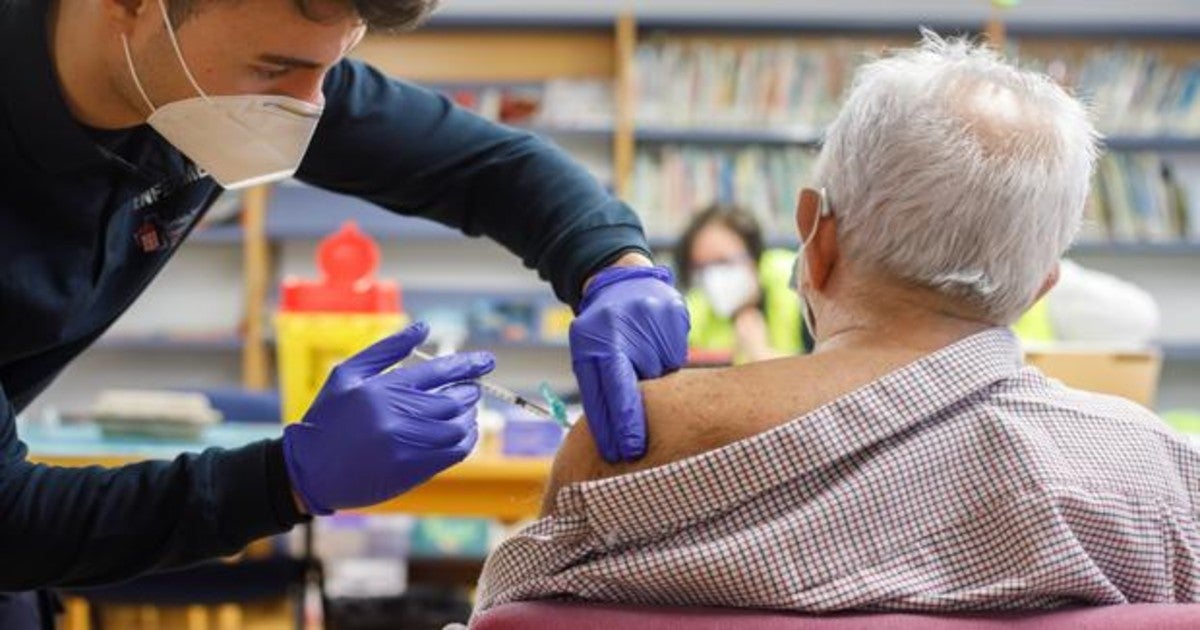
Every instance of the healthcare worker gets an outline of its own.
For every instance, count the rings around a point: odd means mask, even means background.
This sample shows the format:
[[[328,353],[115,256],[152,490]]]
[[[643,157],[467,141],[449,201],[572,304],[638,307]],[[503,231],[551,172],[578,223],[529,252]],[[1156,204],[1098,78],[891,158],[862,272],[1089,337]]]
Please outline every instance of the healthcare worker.
[[[684,289],[692,326],[688,345],[694,350],[731,353],[735,363],[751,362],[800,353],[804,346],[800,299],[789,283],[796,261],[795,250],[766,249],[759,222],[749,211],[735,205],[713,204],[695,214],[676,246],[675,257],[680,270],[680,285]]]
[[[422,216],[501,243],[552,284],[556,294],[578,312],[570,334],[572,358],[598,451],[609,461],[638,459],[645,451],[644,415],[636,381],[674,370],[685,360],[688,316],[668,270],[653,266],[638,218],[560,151],[529,134],[487,122],[420,87],[387,78],[367,65],[344,59],[368,27],[412,27],[431,10],[435,0],[0,0],[0,391],[0,592],[0,628],[35,624],[31,588],[101,583],[234,552],[253,539],[284,532],[310,515],[378,503],[403,492],[463,458],[476,440],[474,406],[480,392],[472,382],[494,366],[490,354],[459,355],[387,372],[428,334],[419,324],[386,339],[336,368],[302,423],[287,427],[282,439],[118,468],[64,469],[31,464],[13,418],[122,313],[162,268],[223,188],[237,188],[291,176],[314,186],[360,197],[398,213]]]

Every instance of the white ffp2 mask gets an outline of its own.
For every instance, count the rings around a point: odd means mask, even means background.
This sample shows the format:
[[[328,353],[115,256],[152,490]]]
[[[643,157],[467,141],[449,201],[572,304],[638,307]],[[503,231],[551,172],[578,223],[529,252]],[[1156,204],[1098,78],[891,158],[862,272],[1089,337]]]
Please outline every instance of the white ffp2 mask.
[[[703,293],[718,316],[725,318],[732,316],[738,309],[744,306],[753,298],[757,285],[757,280],[752,271],[744,264],[719,263],[705,266],[699,273],[698,283]]]
[[[199,96],[169,103],[156,108],[143,88],[132,60],[127,38],[121,36],[126,59],[136,87],[152,112],[146,122],[175,147],[226,189],[235,189],[285,179],[295,173],[303,158],[323,110],[321,106],[290,97],[273,95],[247,95],[209,96],[199,87],[184,59],[164,4],[159,1],[168,36],[186,76]]]

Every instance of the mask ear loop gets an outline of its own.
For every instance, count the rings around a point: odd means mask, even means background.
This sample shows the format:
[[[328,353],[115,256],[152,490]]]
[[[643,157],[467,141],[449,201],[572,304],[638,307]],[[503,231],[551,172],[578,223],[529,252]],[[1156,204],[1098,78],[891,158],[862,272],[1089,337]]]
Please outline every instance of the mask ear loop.
[[[191,85],[194,89],[205,101],[209,101],[209,97],[200,87],[191,72],[184,58],[173,28],[164,0],[158,0],[158,5],[160,8],[166,28],[168,37],[186,76]]]
[[[831,210],[828,201],[826,189],[822,187],[817,189],[818,197],[818,210],[817,215],[814,221],[814,225],[810,233],[801,241],[801,248],[807,247],[815,237],[818,230],[821,219],[831,215]]]
[[[125,56],[136,88],[146,104],[153,115],[157,110],[150,99],[141,83],[133,63],[127,37],[122,33],[122,42]]]
[[[817,233],[821,219],[830,216],[832,212],[828,200],[826,189],[822,187],[817,189],[818,197],[818,211],[814,221],[814,225],[810,233],[802,239],[798,255],[803,256],[806,248],[814,239]],[[813,341],[814,349],[816,344],[816,331],[810,305],[806,302],[802,307],[802,316],[805,328]],[[796,268],[793,266],[792,284],[798,287],[798,280],[796,276]]]

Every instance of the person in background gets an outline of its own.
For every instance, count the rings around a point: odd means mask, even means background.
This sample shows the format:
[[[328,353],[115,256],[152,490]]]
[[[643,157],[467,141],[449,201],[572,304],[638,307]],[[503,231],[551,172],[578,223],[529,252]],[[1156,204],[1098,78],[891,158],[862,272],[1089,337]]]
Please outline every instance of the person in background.
[[[749,210],[733,204],[713,203],[696,214],[682,234],[675,251],[680,283],[692,322],[688,343],[693,352],[732,353],[734,363],[747,363],[802,353],[813,347],[811,338],[803,326],[800,303],[791,280],[796,254],[785,249],[768,249],[758,220]],[[1159,306],[1152,295],[1131,282],[1063,259],[1058,284],[1023,314],[1011,327],[1023,344],[1083,343],[1145,346],[1157,336],[1161,319]]]
[[[693,218],[677,244],[675,256],[679,270],[679,282],[683,290],[692,325],[688,341],[690,349],[708,352],[732,352],[735,363],[746,363],[797,354],[806,348],[799,299],[789,282],[796,257],[795,251],[766,248],[760,225],[752,213],[738,206],[716,203],[705,208]]]

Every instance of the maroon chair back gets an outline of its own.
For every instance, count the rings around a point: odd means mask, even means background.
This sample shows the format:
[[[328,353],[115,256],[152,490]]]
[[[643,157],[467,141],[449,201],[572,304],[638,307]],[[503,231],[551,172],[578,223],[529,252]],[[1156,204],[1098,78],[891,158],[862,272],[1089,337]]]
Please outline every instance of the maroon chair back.
[[[1030,630],[1200,630],[1200,604],[1138,604],[1067,609],[1047,612],[981,615],[869,614],[814,616],[766,611],[715,608],[662,608],[550,602],[523,602],[499,606],[482,615],[471,627],[476,630],[517,630],[543,628],[560,628],[572,630]]]

